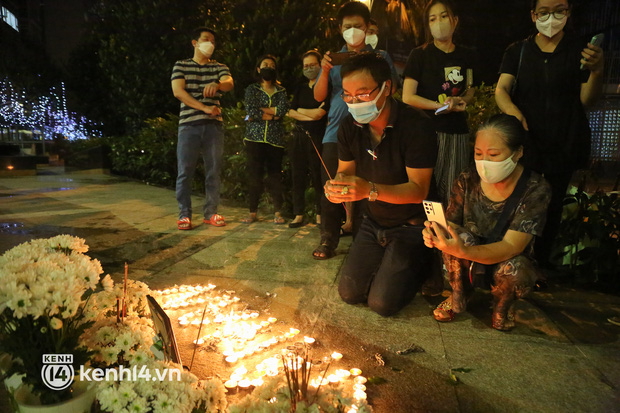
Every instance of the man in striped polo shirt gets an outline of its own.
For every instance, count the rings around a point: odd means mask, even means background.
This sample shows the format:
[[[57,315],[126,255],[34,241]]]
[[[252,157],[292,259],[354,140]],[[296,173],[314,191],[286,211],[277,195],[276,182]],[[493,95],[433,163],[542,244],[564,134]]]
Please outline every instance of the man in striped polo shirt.
[[[195,30],[191,41],[194,51],[192,59],[179,60],[175,63],[171,78],[173,94],[181,102],[177,151],[178,173],[176,184],[176,196],[180,210],[177,224],[179,230],[192,230],[191,191],[194,173],[200,154],[203,158],[205,169],[205,186],[204,223],[216,226],[225,226],[225,219],[217,213],[220,196],[220,170],[223,151],[223,129],[219,97],[221,93],[232,90],[234,86],[233,79],[227,66],[211,59],[215,46],[215,32],[208,28],[200,28]]]

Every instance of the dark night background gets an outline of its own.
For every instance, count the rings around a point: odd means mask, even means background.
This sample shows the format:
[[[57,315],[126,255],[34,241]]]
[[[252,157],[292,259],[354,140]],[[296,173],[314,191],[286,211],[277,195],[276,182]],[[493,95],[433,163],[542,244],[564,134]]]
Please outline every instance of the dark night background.
[[[333,21],[323,16],[333,17],[341,0],[331,4],[315,0],[298,1],[268,0],[256,3],[246,0],[209,2],[192,0],[177,1],[167,0],[126,2],[114,0],[0,0],[0,6],[13,12],[19,21],[19,32],[0,22],[0,74],[19,87],[42,93],[61,81],[66,82],[70,107],[96,121],[104,121],[108,126],[108,134],[118,134],[138,127],[146,118],[177,112],[177,103],[170,92],[169,73],[175,60],[192,56],[186,31],[203,24],[218,28],[218,37],[215,58],[229,65],[238,86],[225,104],[234,105],[249,82],[254,58],[265,52],[275,53],[281,60],[283,85],[291,87],[300,78],[299,55],[312,46],[322,49],[339,47],[342,43]],[[477,48],[481,60],[477,80],[491,85],[497,81],[497,72],[505,49],[509,44],[534,32],[535,28],[530,19],[530,0],[455,0],[460,22],[454,42]],[[586,41],[595,33],[605,31],[607,83],[614,85],[620,83],[619,28],[620,12],[617,0],[575,1],[572,17],[572,28]],[[423,41],[421,11],[426,1],[416,0],[392,1],[392,5],[401,3],[408,9],[414,33],[395,42],[394,24],[385,10],[389,2],[376,0],[371,10],[382,26],[380,45],[385,44],[395,60],[404,60],[410,49]],[[127,122],[118,119],[122,114]]]

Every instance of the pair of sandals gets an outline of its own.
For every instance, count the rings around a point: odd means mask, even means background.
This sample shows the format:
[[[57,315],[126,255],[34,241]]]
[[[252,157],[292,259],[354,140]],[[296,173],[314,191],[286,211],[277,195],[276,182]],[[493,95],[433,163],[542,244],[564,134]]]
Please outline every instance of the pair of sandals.
[[[510,309],[505,316],[497,312],[493,313],[492,327],[497,330],[504,331],[508,331],[515,327],[515,317],[514,310]],[[456,314],[452,306],[451,296],[437,306],[433,313],[435,319],[440,322],[449,322],[454,320]]]
[[[221,215],[217,214],[213,214],[210,219],[203,218],[203,223],[211,225],[217,227],[221,227],[227,225],[224,219]],[[185,217],[178,220],[177,223],[178,230],[190,230],[193,228],[191,223],[191,219],[189,217]]]

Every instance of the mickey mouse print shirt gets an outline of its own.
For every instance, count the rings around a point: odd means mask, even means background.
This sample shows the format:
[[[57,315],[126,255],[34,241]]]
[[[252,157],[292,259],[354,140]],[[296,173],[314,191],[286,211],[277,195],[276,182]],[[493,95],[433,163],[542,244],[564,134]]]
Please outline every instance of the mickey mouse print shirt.
[[[449,97],[461,96],[466,93],[468,86],[474,86],[474,65],[476,61],[476,56],[474,50],[456,44],[453,52],[446,53],[438,49],[432,42],[412,50],[408,58],[404,73],[404,78],[412,78],[418,82],[417,94],[422,97],[442,103]],[[455,112],[436,116],[433,111],[429,109],[428,114],[434,120],[436,131],[451,134],[465,134],[469,132],[465,112]]]

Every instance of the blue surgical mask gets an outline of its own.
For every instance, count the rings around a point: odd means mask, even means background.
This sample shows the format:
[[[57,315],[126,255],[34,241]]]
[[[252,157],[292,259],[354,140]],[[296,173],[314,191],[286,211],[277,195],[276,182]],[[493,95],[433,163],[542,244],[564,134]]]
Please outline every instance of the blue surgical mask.
[[[371,122],[377,119],[380,115],[387,101],[387,98],[381,108],[379,109],[376,104],[383,92],[385,87],[385,81],[375,99],[371,101],[366,102],[354,103],[347,103],[348,109],[355,121],[362,124],[366,124]]]

